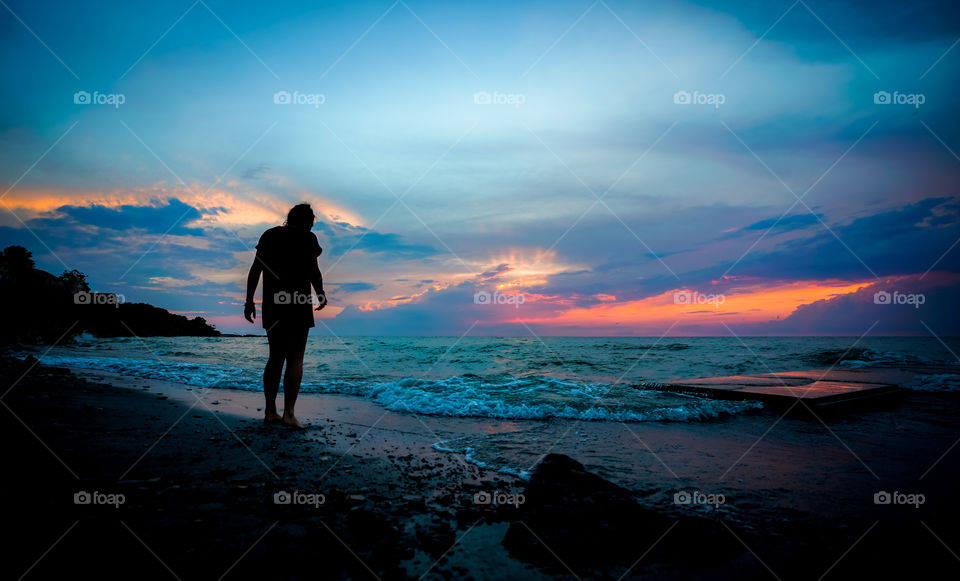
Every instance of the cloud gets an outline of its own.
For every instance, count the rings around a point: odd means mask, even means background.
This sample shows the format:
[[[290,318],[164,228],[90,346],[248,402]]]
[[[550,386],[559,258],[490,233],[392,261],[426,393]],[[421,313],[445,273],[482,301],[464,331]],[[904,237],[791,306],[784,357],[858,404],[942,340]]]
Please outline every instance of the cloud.
[[[336,290],[347,300],[410,301],[396,308],[347,314],[407,324],[406,310],[450,308],[451,322],[424,311],[417,315],[446,329],[480,316],[486,329],[509,327],[509,311],[482,310],[470,303],[474,284],[512,284],[542,298],[523,307],[547,313],[580,306],[645,300],[679,288],[761,284],[773,289],[797,281],[861,281],[936,270],[960,270],[958,211],[956,161],[947,149],[960,141],[960,118],[953,109],[957,49],[946,54],[960,30],[957,8],[932,0],[882,0],[870,9],[850,0],[807,7],[719,0],[620,6],[617,18],[594,12],[533,68],[524,86],[486,88],[525,93],[528,104],[519,109],[473,106],[471,78],[416,27],[399,31],[397,38],[371,34],[369,49],[318,88],[332,96],[321,110],[269,103],[276,82],[220,28],[213,43],[163,43],[123,81],[129,100],[120,111],[130,131],[116,124],[116,110],[70,103],[75,80],[49,61],[30,35],[10,34],[0,40],[4,53],[17,54],[6,80],[19,89],[0,95],[0,175],[15,188],[3,199],[56,254],[100,281],[115,281],[138,259],[124,282],[167,289],[157,300],[181,301],[177,288],[212,294],[241,288],[247,248],[268,225],[279,224],[292,203],[309,200],[321,217],[322,264],[338,263],[333,277],[349,281]],[[516,3],[469,9],[472,19],[425,3],[430,26],[472,35],[494,14],[501,51],[464,46],[464,62],[487,62],[489,70],[534,62],[583,8],[563,1],[556,6]],[[337,50],[338,34],[316,35],[317,27],[343,31],[364,26],[362,13],[300,14],[280,6],[271,12],[237,10],[238,23],[264,30],[264,62],[287,62],[291,70],[312,70],[312,54]],[[77,10],[58,42],[75,47],[75,60],[92,63],[85,78],[108,78],[112,64],[81,38],[94,22],[116,54],[139,53],[140,36],[110,23],[153,22],[163,9],[136,6],[105,20],[105,9]],[[0,210],[0,239],[33,248],[46,263],[61,267],[9,213]],[[924,91],[928,102],[921,108],[874,105],[870,95],[879,90]],[[670,97],[677,89],[724,92],[723,107],[677,106]],[[553,249],[560,269],[537,271],[535,261],[506,258],[511,248]],[[813,216],[799,206],[765,234],[798,193],[808,187]],[[408,212],[387,210],[395,200],[381,186],[400,192],[411,184]],[[44,22],[43,8],[22,2],[24,22]],[[623,23],[654,47],[664,66],[640,47]],[[424,57],[414,62],[391,49],[397,42]],[[181,34],[203,30],[206,23],[184,19]],[[330,127],[316,131],[320,113]],[[625,65],[641,73],[623,77]],[[159,239],[182,216],[183,222]]]
[[[733,239],[724,234],[710,238],[698,238],[691,253],[670,258],[666,261],[678,273],[680,280],[662,269],[636,283],[636,266],[631,267],[629,260],[620,257],[594,267],[595,272],[604,272],[603,283],[607,290],[597,288],[598,278],[590,273],[555,277],[550,286],[559,292],[577,288],[588,288],[595,292],[608,292],[624,299],[641,298],[665,292],[681,283],[697,288],[707,288],[724,276],[769,282],[770,286],[790,281],[827,280],[832,279],[858,281],[874,279],[871,271],[882,277],[922,274],[926,269],[960,272],[960,249],[949,250],[960,237],[960,224],[957,220],[958,200],[954,197],[927,198],[893,209],[854,219],[845,224],[827,222],[828,226],[818,225],[785,241],[769,235],[760,240],[761,232],[753,230],[755,238],[745,236]]]
[[[331,329],[337,334],[368,335],[433,335],[437,334],[460,335],[470,326],[468,313],[473,305],[473,294],[472,285],[465,283],[442,291],[429,290],[412,302],[403,304],[392,308],[368,311],[362,310],[355,306],[347,306],[337,318],[327,322]]]
[[[202,217],[201,211],[175,198],[169,198],[164,206],[146,206],[124,205],[115,207],[93,206],[62,206],[55,211],[66,215],[81,224],[116,230],[140,229],[149,232],[162,234],[167,233],[183,235],[200,235],[204,232],[198,228],[190,228],[185,225]]]
[[[241,179],[251,181],[260,180],[270,172],[271,168],[268,164],[264,163],[257,164],[259,165],[248,167],[241,175]]]
[[[805,228],[812,225],[818,224],[824,217],[820,214],[816,214],[808,213],[806,214],[795,214],[779,218],[770,218],[755,222],[743,228],[742,230],[768,230],[787,231]]]
[[[338,283],[328,283],[328,285],[333,287],[345,294],[349,294],[366,291],[376,290],[380,285],[367,282],[342,282]]]
[[[786,318],[763,325],[747,325],[733,326],[737,331],[777,335],[861,335],[870,330],[870,335],[929,335],[931,330],[938,335],[960,335],[960,274],[937,272],[925,276],[891,277],[864,287],[855,292],[802,305]]]
[[[393,259],[401,258],[406,259],[412,259],[432,257],[446,252],[425,244],[407,243],[400,234],[379,232],[359,226],[353,226],[341,223],[317,222],[314,229],[325,234],[330,242],[323,247],[333,256],[338,256],[348,251],[361,250],[371,254],[384,254]]]
[[[502,263],[497,266],[493,269],[485,272],[479,275],[479,278],[483,280],[488,280],[505,274],[513,270],[508,264]]]
[[[786,241],[771,251],[751,254],[735,268],[735,273],[776,279],[830,277],[856,279],[871,275],[871,270],[881,277],[923,272],[934,265],[941,270],[960,271],[960,253],[945,253],[960,236],[960,229],[956,220],[956,198],[928,198],[896,210],[887,211],[857,219],[846,225],[835,225],[831,227],[832,232],[822,227],[812,236]]]

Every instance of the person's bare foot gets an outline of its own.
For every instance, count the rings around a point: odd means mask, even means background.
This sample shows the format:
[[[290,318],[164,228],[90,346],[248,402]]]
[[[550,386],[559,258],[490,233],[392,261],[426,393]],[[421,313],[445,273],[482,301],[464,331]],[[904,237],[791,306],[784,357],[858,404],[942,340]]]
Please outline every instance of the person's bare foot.
[[[266,413],[264,419],[264,424],[273,424],[282,423],[282,416],[275,412],[270,413]]]
[[[300,430],[304,430],[307,428],[302,424],[292,415],[284,414],[281,419],[281,423],[289,427]]]

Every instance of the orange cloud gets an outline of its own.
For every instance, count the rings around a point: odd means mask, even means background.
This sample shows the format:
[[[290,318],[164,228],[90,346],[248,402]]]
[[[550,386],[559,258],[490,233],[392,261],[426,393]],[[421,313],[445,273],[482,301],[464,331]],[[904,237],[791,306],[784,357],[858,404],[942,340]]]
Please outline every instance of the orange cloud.
[[[722,292],[718,290],[700,291],[684,288],[675,289],[645,299],[621,302],[607,301],[587,307],[572,308],[557,315],[535,318],[522,318],[522,322],[562,326],[600,327],[618,325],[657,325],[665,327],[676,321],[699,324],[739,323],[764,322],[786,317],[799,306],[823,299],[855,292],[871,282],[852,284],[846,281],[799,281],[772,286],[767,283],[756,283]]]
[[[318,216],[332,222],[340,222],[362,227],[365,221],[352,211],[319,195],[307,193],[300,194],[294,202],[266,193],[253,192],[237,193],[221,190],[209,190],[198,186],[193,188],[170,188],[162,186],[106,192],[85,190],[16,190],[9,193],[2,201],[14,210],[24,210],[32,217],[42,213],[51,212],[62,206],[100,206],[111,208],[127,205],[132,206],[153,206],[164,205],[169,198],[176,198],[198,209],[218,208],[219,212],[207,214],[196,223],[201,226],[205,225],[234,227],[268,223],[281,223],[293,203],[306,202],[311,204]]]

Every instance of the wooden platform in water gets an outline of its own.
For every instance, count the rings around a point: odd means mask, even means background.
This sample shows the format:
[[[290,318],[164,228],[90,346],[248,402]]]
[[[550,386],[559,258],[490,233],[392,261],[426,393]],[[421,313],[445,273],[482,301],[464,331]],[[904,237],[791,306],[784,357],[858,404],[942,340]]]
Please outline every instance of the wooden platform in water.
[[[896,385],[913,379],[914,374],[905,370],[846,369],[840,370],[810,370],[691,379],[662,384],[641,384],[640,388],[697,394],[720,399],[758,401],[777,407],[790,407],[801,399],[809,408],[826,409],[838,408],[848,409],[895,400],[901,395],[901,388]]]

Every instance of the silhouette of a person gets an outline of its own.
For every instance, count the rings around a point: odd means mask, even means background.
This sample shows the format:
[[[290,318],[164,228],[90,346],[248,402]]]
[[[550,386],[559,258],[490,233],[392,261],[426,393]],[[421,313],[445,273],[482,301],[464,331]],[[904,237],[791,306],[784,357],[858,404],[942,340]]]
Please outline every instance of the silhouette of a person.
[[[327,305],[317,258],[323,252],[315,235],[310,231],[316,218],[309,204],[298,204],[289,211],[285,224],[266,230],[258,242],[256,256],[248,274],[244,316],[251,324],[256,316],[254,295],[262,273],[263,277],[262,322],[268,338],[269,354],[263,377],[266,402],[264,423],[282,423],[293,428],[306,429],[295,417],[295,405],[302,379],[304,355],[309,329],[315,326],[312,310],[311,285],[317,296],[317,312]],[[278,414],[276,404],[284,362],[287,368],[283,376],[284,403],[283,416]]]

